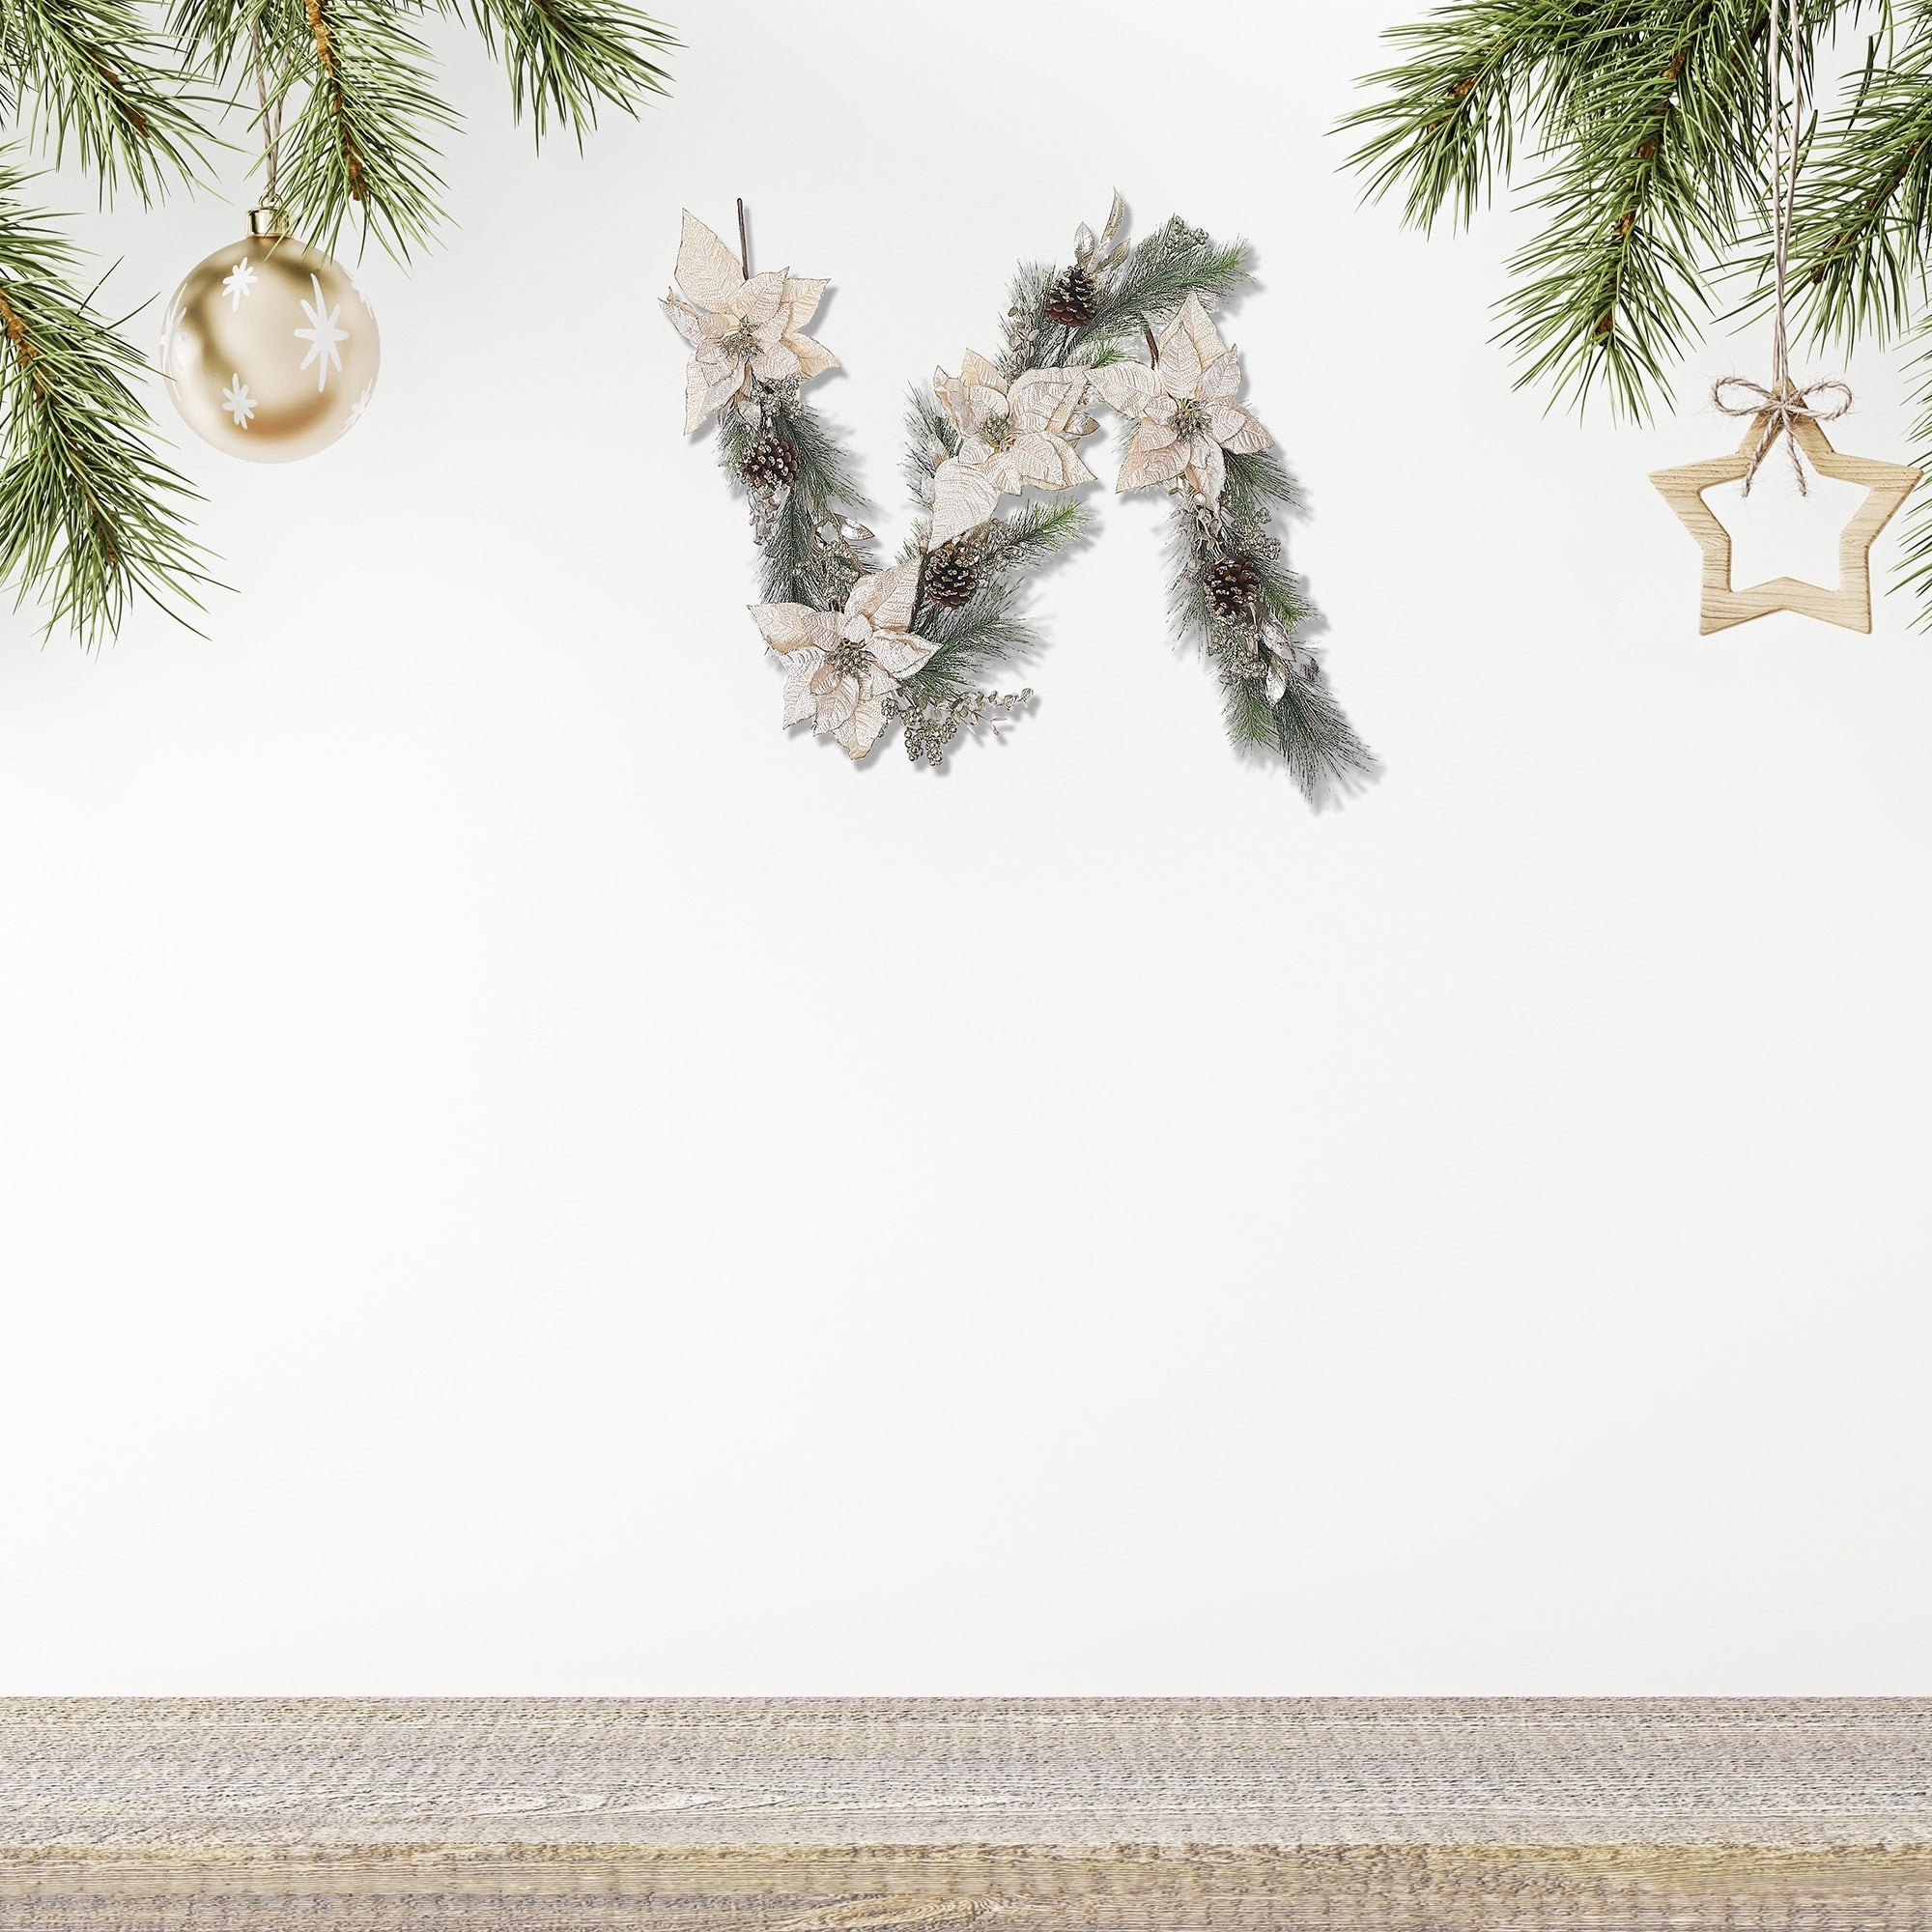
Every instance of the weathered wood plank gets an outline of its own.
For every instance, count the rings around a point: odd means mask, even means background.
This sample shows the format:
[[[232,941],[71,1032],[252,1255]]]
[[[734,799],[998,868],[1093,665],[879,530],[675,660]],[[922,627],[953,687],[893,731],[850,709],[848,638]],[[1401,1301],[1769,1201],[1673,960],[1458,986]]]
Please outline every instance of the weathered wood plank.
[[[31,1700],[0,1703],[0,1932],[225,1932],[309,1925],[354,1931],[764,1932],[1003,1923],[1017,1931],[1275,1932],[1925,1932],[1932,1924],[1932,1701],[1028,1700]]]

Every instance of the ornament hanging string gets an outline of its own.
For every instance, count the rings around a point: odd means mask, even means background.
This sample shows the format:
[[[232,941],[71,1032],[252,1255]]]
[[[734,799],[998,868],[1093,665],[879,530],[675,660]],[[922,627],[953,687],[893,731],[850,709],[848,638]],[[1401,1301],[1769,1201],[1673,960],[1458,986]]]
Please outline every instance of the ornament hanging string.
[[[258,20],[250,27],[250,55],[260,105],[260,120],[264,142],[264,171],[260,209],[272,216],[276,214],[280,142],[282,127],[283,98],[278,90],[271,101],[259,24]]]
[[[1722,378],[1713,385],[1712,404],[1725,415],[1757,417],[1761,428],[1743,483],[1747,496],[1771,446],[1783,437],[1800,494],[1808,495],[1808,484],[1792,431],[1798,420],[1833,421],[1848,413],[1854,401],[1848,385],[1839,380],[1821,381],[1800,388],[1793,384],[1790,368],[1787,287],[1804,100],[1804,62],[1797,13],[1799,0],[1770,0],[1767,27],[1767,103],[1771,155],[1769,180],[1774,275],[1773,379],[1768,387],[1738,377]],[[1791,97],[1787,123],[1782,73],[1789,67]]]

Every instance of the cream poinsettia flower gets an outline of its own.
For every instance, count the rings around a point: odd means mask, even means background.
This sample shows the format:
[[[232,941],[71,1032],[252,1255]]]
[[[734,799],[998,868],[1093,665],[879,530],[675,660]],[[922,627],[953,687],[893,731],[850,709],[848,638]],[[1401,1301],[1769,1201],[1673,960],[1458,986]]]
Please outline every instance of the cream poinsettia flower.
[[[1211,507],[1218,500],[1225,478],[1224,451],[1254,453],[1271,447],[1272,438],[1251,413],[1235,401],[1241,380],[1238,352],[1225,347],[1199,298],[1192,296],[1160,340],[1154,365],[1121,361],[1092,371],[1093,384],[1113,408],[1138,422],[1116,487],[1122,492],[1179,477]]]
[[[693,351],[687,373],[687,434],[742,391],[749,381],[806,380],[838,366],[836,357],[803,331],[819,304],[827,280],[792,278],[787,271],[746,278],[726,243],[686,211],[675,276],[680,292],[667,297],[662,306]]]
[[[783,724],[812,721],[816,731],[833,735],[855,760],[865,756],[886,723],[885,698],[932,655],[936,645],[908,633],[917,588],[919,565],[911,561],[857,581],[840,614],[792,603],[750,607],[767,645],[786,661]]]
[[[962,438],[957,456],[942,460],[935,472],[932,530],[927,541],[934,548],[989,519],[1001,495],[1019,495],[1028,486],[1060,491],[1093,479],[1075,448],[1081,436],[1092,432],[1092,425],[1075,417],[1087,388],[1088,371],[1074,367],[1025,371],[1009,385],[987,359],[968,350],[957,377],[935,370],[934,392]]]

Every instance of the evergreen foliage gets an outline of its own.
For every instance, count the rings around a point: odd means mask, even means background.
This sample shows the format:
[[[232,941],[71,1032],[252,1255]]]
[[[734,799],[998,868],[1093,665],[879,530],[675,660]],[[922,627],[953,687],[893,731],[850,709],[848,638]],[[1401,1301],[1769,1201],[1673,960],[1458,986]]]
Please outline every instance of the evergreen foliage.
[[[173,187],[204,185],[212,151],[236,142],[222,125],[229,108],[243,104],[253,120],[243,145],[279,151],[260,188],[299,234],[333,252],[347,230],[404,260],[430,242],[446,216],[437,165],[440,138],[455,126],[421,32],[426,7],[384,0],[175,0],[165,18],[143,0],[0,0],[0,103],[16,140],[58,160],[71,154],[108,198],[128,189],[146,206]],[[75,254],[26,198],[27,175],[14,153],[0,145],[0,580],[43,605],[49,627],[70,629],[88,646],[116,632],[134,599],[150,598],[180,613],[208,581],[185,514],[192,492],[156,453],[157,432],[135,386],[143,362],[78,290]],[[581,141],[603,108],[632,112],[668,83],[662,58],[675,43],[664,26],[624,0],[436,0],[436,11],[471,23],[507,71],[512,111],[540,140],[559,128]]]
[[[1666,392],[1674,366],[1715,317],[1760,312],[1769,302],[1767,51],[1771,0],[1452,0],[1390,36],[1406,58],[1366,78],[1376,97],[1344,121],[1361,139],[1351,157],[1372,196],[1399,195],[1409,224],[1464,223],[1503,185],[1521,176],[1544,229],[1511,263],[1501,336],[1530,383],[1579,408],[1601,393],[1620,414],[1644,417]],[[1923,343],[1932,327],[1926,268],[1932,242],[1932,0],[1783,0],[1781,12],[1807,77],[1826,56],[1850,72],[1803,124],[1792,253],[1795,318],[1820,345]],[[1921,505],[1909,528],[1907,579],[1920,594],[1920,623],[1932,620],[1932,514]],[[1913,362],[1920,412],[1921,468],[1932,462],[1932,355]]]

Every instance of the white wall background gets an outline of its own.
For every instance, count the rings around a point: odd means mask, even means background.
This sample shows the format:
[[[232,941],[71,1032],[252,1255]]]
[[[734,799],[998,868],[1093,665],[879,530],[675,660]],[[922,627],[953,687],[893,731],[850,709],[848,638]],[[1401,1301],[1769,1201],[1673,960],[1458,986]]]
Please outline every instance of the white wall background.
[[[324,459],[258,472],[184,442],[230,583],[202,639],[145,617],[95,660],[10,616],[0,645],[0,1689],[49,1691],[1925,1691],[1927,1134],[1932,649],[1893,597],[1870,640],[1785,616],[1699,640],[1692,547],[1644,477],[1736,439],[1700,402],[1714,372],[1763,373],[1760,339],[1713,347],[1654,430],[1548,417],[1485,340],[1518,218],[1426,242],[1358,203],[1328,128],[1413,6],[983,0],[970,31],[938,7],[683,2],[676,99],[573,156],[508,131],[500,77],[452,38],[448,80],[470,124],[446,165],[461,228],[411,279],[374,261],[386,374],[366,424]],[[1118,183],[1146,225],[1173,212],[1256,241],[1264,283],[1230,327],[1314,509],[1293,548],[1331,621],[1334,681],[1391,770],[1377,792],[1324,819],[1224,746],[1211,676],[1166,642],[1154,501],[1100,504],[1101,540],[1043,585],[1038,713],[935,779],[779,731],[779,680],[745,617],[753,559],[707,446],[679,440],[681,347],[657,312],[687,203],[723,226],[744,192],[763,262],[837,278],[820,331],[846,365],[817,395],[857,437],[895,536],[903,387],[992,333],[1014,259],[1060,254]],[[83,221],[129,308],[240,228],[238,196]],[[1904,454],[1898,373],[1868,359],[1841,447]]]

